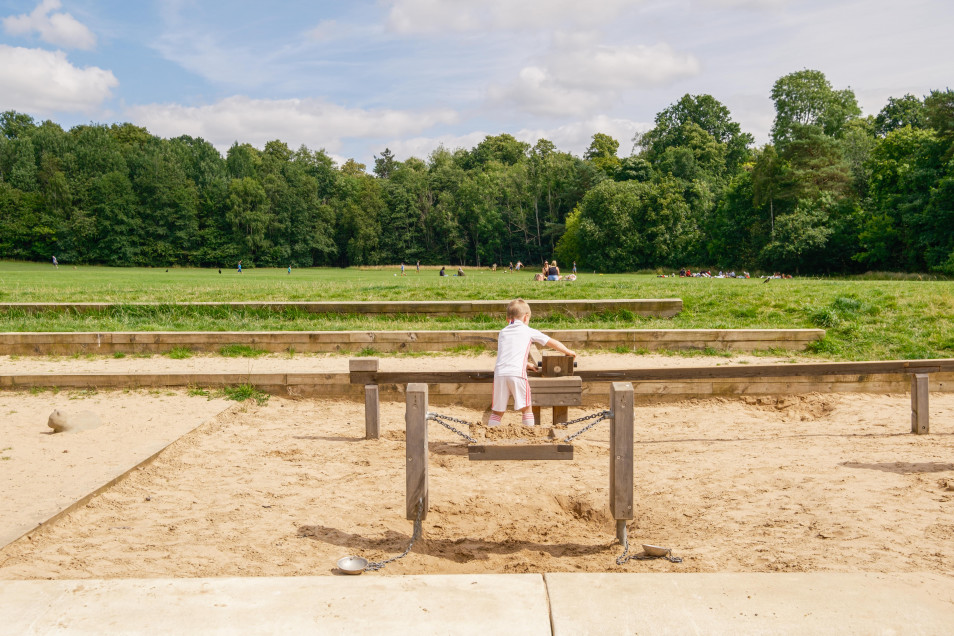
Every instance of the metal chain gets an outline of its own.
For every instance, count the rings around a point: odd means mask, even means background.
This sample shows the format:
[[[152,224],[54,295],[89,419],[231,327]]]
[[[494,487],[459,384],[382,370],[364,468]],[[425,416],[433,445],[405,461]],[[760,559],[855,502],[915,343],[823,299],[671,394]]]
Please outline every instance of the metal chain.
[[[437,422],[441,425],[467,440],[471,444],[477,443],[476,439],[445,422],[444,420],[458,423],[469,427],[471,423],[464,420],[441,414],[430,412],[426,415],[426,420],[432,420]]]
[[[446,422],[455,422],[469,427],[472,423],[465,420],[432,412],[428,412],[425,419],[435,421],[441,425],[465,439],[472,444],[477,443],[477,440],[469,435],[449,424]],[[569,442],[590,429],[600,422],[611,418],[612,412],[608,410],[605,410],[597,413],[584,416],[565,422],[561,423],[561,426],[567,426],[589,420],[594,419],[592,423],[575,433],[562,439],[563,442]]]
[[[365,569],[367,571],[378,571],[390,563],[405,557],[411,550],[415,542],[420,536],[422,532],[422,526],[421,519],[424,506],[423,499],[419,499],[416,518],[414,522],[412,536],[409,544],[407,548],[402,554],[380,562],[369,562]]]
[[[681,563],[684,559],[672,555],[672,549],[667,550],[666,554],[658,556],[644,555],[628,555],[629,547],[628,537],[624,537],[624,549],[622,554],[616,558],[616,565],[622,565],[631,560],[651,560],[664,558],[673,563]]]
[[[560,441],[569,442],[576,438],[595,426],[601,421],[610,419],[612,412],[607,410],[605,410],[598,413],[585,416],[564,423],[565,425],[569,425],[590,419],[596,418],[593,422],[575,433],[565,437]]]

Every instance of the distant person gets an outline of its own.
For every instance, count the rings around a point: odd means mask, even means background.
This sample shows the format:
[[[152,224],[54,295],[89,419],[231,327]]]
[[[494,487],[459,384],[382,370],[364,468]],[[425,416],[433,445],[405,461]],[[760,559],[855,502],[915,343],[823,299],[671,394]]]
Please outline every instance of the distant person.
[[[523,267],[523,266],[522,262],[518,260],[517,264],[516,262],[515,270],[518,271],[522,269]]]
[[[237,269],[237,273],[241,274],[242,272],[242,260],[238,261]]]
[[[577,274],[577,268],[576,263],[577,262],[573,261],[572,266],[572,274],[575,275]]]
[[[515,410],[522,412],[522,423],[530,427],[535,424],[531,408],[531,393],[527,377],[527,369],[536,369],[536,365],[528,358],[531,343],[549,347],[569,356],[577,354],[558,341],[529,326],[531,311],[527,302],[522,299],[515,299],[509,303],[507,310],[507,318],[509,322],[499,333],[493,385],[492,412],[488,426],[500,426],[502,417],[512,396]]]
[[[419,274],[420,272],[420,262],[418,259],[416,262],[416,273]]]
[[[494,272],[498,271],[497,270],[497,264],[495,263],[493,263],[491,269]]]
[[[446,276],[446,270],[445,266],[442,266],[439,273],[439,276],[443,277]]]
[[[509,272],[507,273],[513,273],[514,269],[514,265],[512,261],[510,261],[509,264]]]
[[[465,276],[465,274],[462,268],[459,265],[456,276],[461,277]]]
[[[290,276],[291,272],[291,265],[289,265],[287,269],[287,272]]]
[[[557,261],[554,259],[548,268],[546,275],[548,281],[558,281],[560,278],[560,274],[559,269],[557,265]]]
[[[403,261],[401,263],[400,269],[401,267],[401,276],[405,276],[406,275],[405,270],[405,265]]]
[[[57,267],[58,269],[58,261],[55,255],[53,256],[52,257],[52,263],[56,269]]]

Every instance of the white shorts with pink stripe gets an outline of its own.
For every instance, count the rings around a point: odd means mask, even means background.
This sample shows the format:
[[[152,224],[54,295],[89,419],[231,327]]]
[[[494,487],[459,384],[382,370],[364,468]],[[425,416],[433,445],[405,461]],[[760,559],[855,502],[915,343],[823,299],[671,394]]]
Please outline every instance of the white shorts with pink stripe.
[[[529,384],[526,378],[515,376],[494,376],[493,388],[492,410],[500,412],[506,411],[509,399],[512,395],[515,410],[521,410],[531,404],[531,397]]]

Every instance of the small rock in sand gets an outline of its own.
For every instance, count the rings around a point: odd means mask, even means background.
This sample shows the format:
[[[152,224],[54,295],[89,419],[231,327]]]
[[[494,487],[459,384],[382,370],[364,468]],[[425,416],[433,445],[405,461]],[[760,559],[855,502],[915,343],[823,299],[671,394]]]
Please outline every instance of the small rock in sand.
[[[73,414],[56,409],[51,414],[48,420],[48,426],[52,429],[54,433],[67,432],[79,432],[89,430],[96,428],[102,424],[101,418],[96,414],[90,411],[84,411]]]

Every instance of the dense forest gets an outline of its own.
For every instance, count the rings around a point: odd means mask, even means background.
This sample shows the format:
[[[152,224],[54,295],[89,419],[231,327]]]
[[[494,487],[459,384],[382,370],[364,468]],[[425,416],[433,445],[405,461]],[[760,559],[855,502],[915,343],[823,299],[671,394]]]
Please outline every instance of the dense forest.
[[[534,264],[552,256],[605,272],[692,266],[813,273],[846,273],[870,270],[954,273],[954,91],[891,98],[878,114],[863,117],[852,90],[833,88],[822,72],[806,69],[780,78],[771,90],[776,112],[770,143],[758,148],[722,103],[710,95],[685,95],[656,116],[654,128],[630,141],[632,154],[619,159],[620,141],[599,132],[582,158],[561,151],[544,138],[532,146],[506,134],[487,137],[472,150],[439,148],[428,157],[399,161],[385,148],[371,168],[351,160],[338,167],[324,150],[292,149],[277,139],[260,149],[236,142],[223,157],[208,141],[187,136],[164,140],[135,125],[81,125],[65,131],[58,124],[11,111],[0,114],[0,258],[130,266],[231,266],[241,258],[245,266],[341,266],[421,261],[481,266],[519,260]]]

